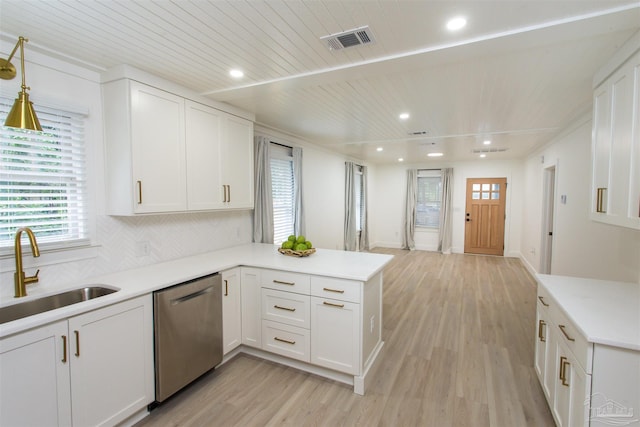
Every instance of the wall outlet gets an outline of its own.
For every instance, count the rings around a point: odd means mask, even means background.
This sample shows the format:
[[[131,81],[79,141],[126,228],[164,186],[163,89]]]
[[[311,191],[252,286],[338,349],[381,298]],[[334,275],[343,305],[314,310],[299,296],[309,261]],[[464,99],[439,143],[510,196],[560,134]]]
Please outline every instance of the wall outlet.
[[[150,243],[147,241],[140,241],[135,243],[135,253],[136,257],[150,256]]]

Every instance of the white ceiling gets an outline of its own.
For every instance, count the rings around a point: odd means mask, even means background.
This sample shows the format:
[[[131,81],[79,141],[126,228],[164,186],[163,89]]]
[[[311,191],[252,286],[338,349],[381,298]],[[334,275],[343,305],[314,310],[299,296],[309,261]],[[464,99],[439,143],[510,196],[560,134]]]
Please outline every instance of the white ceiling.
[[[409,162],[427,161],[426,153],[440,150],[448,161],[478,159],[474,149],[484,149],[483,140],[492,139],[491,149],[508,149],[500,153],[488,153],[487,158],[521,158],[547,141],[591,107],[592,79],[599,67],[640,27],[640,2],[627,0],[397,1],[333,1],[103,0],[60,1],[52,0],[0,0],[0,37],[14,42],[20,34],[31,39],[27,47],[102,70],[125,63],[184,85],[203,94],[255,113],[257,122],[301,137],[308,141],[370,163],[391,163],[402,157]],[[374,44],[330,52],[319,37],[367,25],[375,36]],[[457,14],[467,17],[468,25],[456,34],[445,30],[446,21]],[[238,82],[227,75],[231,68],[242,68],[246,76]],[[410,120],[399,121],[398,113],[410,112]],[[408,136],[415,131],[427,131],[425,136]]]

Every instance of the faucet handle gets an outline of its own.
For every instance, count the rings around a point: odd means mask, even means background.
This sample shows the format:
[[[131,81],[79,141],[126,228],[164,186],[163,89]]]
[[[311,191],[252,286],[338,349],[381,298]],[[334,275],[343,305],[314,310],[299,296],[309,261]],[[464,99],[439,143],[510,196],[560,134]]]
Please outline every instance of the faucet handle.
[[[38,282],[39,279],[38,276],[40,270],[38,269],[35,274],[34,276],[25,277],[24,279],[24,283],[27,284]]]

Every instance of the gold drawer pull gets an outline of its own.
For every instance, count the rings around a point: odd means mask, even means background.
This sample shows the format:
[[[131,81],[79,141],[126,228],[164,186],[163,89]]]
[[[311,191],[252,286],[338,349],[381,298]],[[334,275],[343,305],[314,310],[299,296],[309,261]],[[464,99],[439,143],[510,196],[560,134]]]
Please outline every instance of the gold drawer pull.
[[[541,342],[546,342],[546,339],[543,334],[543,329],[545,325],[546,327],[546,322],[543,320],[539,320],[539,323],[538,336]]]
[[[606,211],[603,207],[605,197],[605,193],[607,189],[608,188],[597,188],[596,213],[606,213]]]
[[[139,179],[137,182],[138,192],[138,204],[142,204],[142,183]]]
[[[66,363],[67,361],[67,337],[66,335],[62,335],[63,349],[63,357],[61,361],[62,363]]]
[[[324,287],[326,288],[323,288],[324,291],[338,293],[342,294],[346,291],[342,290],[338,290],[329,288]]]
[[[571,367],[570,366],[570,362],[567,361],[566,357],[561,357],[561,365],[562,363],[561,370],[562,374],[561,377],[562,385],[565,386],[569,387],[570,385],[567,381],[567,366]]]
[[[282,310],[290,311],[291,312],[295,312],[296,310],[295,308],[283,307],[278,305],[274,305],[274,308]]]
[[[295,284],[295,282],[288,282],[276,280],[273,280],[273,283],[277,284],[281,284],[285,285],[294,286]]]
[[[295,345],[296,342],[291,340],[283,339],[278,337],[274,337],[274,340],[285,343],[292,345]]]
[[[563,334],[566,338],[568,340],[573,342],[575,339],[570,337],[565,330],[565,325],[559,325],[559,327]]]
[[[566,361],[566,357],[562,356],[560,357],[559,368],[559,379],[563,381],[564,383],[564,369],[565,365],[564,362]]]
[[[323,304],[326,305],[339,308],[344,308],[344,304],[339,304],[331,303],[324,301],[323,300]]]
[[[545,302],[542,296],[538,296],[538,298],[543,305],[543,306],[548,307],[549,305],[549,304]]]
[[[228,296],[228,280],[224,280],[225,284],[225,291],[224,296]]]
[[[75,329],[74,334],[75,334],[76,348],[75,356],[78,357],[80,356],[80,344],[79,331]]]

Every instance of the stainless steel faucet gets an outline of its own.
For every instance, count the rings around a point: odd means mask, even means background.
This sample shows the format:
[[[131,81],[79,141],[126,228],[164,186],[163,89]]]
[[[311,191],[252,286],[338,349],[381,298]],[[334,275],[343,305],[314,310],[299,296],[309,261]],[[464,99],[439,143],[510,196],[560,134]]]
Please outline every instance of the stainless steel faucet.
[[[38,281],[38,276],[39,270],[37,270],[34,276],[26,276],[23,270],[22,261],[21,236],[22,232],[26,232],[29,238],[32,254],[35,258],[40,256],[39,250],[35,236],[31,229],[27,227],[19,228],[16,232],[14,248],[15,250],[16,271],[14,275],[15,294],[15,298],[27,296],[26,284],[34,283]]]

